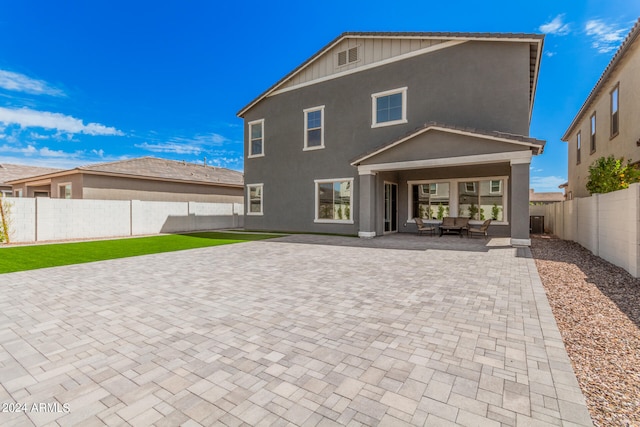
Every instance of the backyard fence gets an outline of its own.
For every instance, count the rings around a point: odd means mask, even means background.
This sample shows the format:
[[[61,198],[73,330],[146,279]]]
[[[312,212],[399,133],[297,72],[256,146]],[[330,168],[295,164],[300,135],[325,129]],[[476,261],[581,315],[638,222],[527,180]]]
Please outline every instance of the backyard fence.
[[[11,243],[129,236],[242,227],[244,223],[243,218],[243,204],[233,203],[167,202],[129,200],[97,200],[75,199],[25,198],[5,198],[5,202],[10,206],[8,222],[9,235]]]
[[[626,270],[634,277],[640,277],[640,184],[632,184],[629,188],[605,194],[596,194],[586,198],[578,198],[545,206],[545,229],[562,239],[575,241],[596,255]]]

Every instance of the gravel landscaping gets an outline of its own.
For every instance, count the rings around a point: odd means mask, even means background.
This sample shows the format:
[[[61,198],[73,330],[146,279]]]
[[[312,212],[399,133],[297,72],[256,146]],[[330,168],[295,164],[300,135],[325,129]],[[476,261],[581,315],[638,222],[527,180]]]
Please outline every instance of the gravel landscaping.
[[[594,423],[598,426],[640,426],[640,279],[635,279],[624,270],[596,256],[576,243],[545,236],[532,238],[531,250],[553,312]]]

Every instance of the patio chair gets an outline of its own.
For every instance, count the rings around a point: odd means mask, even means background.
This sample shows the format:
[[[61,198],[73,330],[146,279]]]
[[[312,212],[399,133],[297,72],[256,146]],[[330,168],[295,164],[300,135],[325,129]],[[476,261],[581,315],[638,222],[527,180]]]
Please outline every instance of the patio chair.
[[[424,232],[431,232],[432,235],[436,235],[435,234],[436,227],[431,225],[426,225],[421,218],[420,218],[415,217],[414,220],[416,224],[418,232],[419,236],[420,235]]]
[[[478,228],[474,227],[470,227],[468,230],[468,235],[473,238],[473,233],[482,234],[484,235],[486,240],[488,235],[487,231],[490,224],[492,220],[488,219],[489,220],[484,221],[482,225]]]

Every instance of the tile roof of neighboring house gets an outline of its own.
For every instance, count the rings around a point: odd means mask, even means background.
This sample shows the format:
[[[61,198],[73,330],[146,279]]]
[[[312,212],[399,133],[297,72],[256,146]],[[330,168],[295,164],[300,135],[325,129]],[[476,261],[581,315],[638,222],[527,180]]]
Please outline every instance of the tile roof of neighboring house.
[[[6,182],[19,179],[56,172],[62,171],[62,169],[49,168],[14,164],[0,164],[0,185],[5,185]]]
[[[102,175],[117,175],[135,178],[143,178],[159,180],[184,181],[208,184],[216,184],[230,186],[243,186],[243,173],[224,168],[200,165],[186,162],[169,160],[150,157],[142,157],[133,159],[104,163],[86,165],[52,174],[46,174],[38,178],[45,178],[55,175],[66,175],[81,172]]]
[[[356,165],[364,160],[390,148],[429,130],[436,130],[478,137],[484,137],[489,139],[500,140],[507,142],[516,143],[528,146],[534,150],[534,154],[541,154],[545,145],[545,141],[525,136],[495,131],[489,131],[451,125],[435,122],[428,122],[399,138],[375,148],[358,156],[350,161],[351,165]]]
[[[529,194],[529,201],[534,203],[555,202],[564,201],[565,199],[563,192],[543,192],[537,193],[532,189],[530,189]]]
[[[588,109],[599,93],[616,67],[620,62],[630,48],[631,45],[637,40],[640,33],[640,18],[639,18],[628,34],[623,42],[612,58],[594,87],[573,120],[561,139],[564,141],[568,141],[570,134]]]
[[[397,38],[435,38],[477,40],[534,40],[539,46],[530,48],[530,105],[532,110],[538,71],[540,62],[539,57],[542,51],[542,46],[544,38],[544,34],[520,33],[484,33],[462,32],[344,32],[326,45],[313,55],[265,91],[240,110],[236,116],[243,117],[244,113],[296,74],[302,70],[342,40],[346,38],[362,37]]]

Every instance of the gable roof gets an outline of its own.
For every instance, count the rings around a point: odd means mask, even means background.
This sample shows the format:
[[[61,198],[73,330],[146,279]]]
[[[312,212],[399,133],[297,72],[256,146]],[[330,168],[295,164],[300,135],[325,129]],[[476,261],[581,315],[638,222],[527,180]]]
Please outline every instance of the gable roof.
[[[244,181],[243,174],[229,169],[150,157],[132,159],[112,162],[87,165],[68,170],[37,176],[38,179],[45,179],[77,173],[85,173],[97,175],[103,175],[127,177],[131,178],[176,181],[213,185],[234,186],[242,187]],[[13,184],[31,180],[27,179],[12,180]]]
[[[640,34],[640,17],[634,25],[618,49],[605,69],[594,87],[560,140],[568,141],[570,134],[589,108],[613,72],[629,50],[631,46],[638,38]]]
[[[246,112],[263,99],[274,93],[294,77],[303,71],[338,44],[347,39],[352,38],[406,39],[434,39],[463,42],[468,41],[491,41],[524,42],[530,43],[530,95],[529,116],[531,116],[534,101],[544,37],[542,34],[510,33],[482,33],[460,32],[345,32],[329,43],[273,85],[236,113],[238,117],[243,117]],[[362,70],[369,69],[363,66]]]
[[[545,145],[545,141],[525,136],[494,131],[487,131],[470,128],[460,127],[434,122],[429,122],[399,138],[360,155],[352,160],[351,165],[355,166],[367,159],[383,152],[415,137],[426,132],[433,130],[445,132],[510,143],[525,146],[532,150],[534,155],[541,154]]]
[[[0,186],[10,181],[49,173],[63,171],[61,169],[42,167],[14,164],[0,164]]]

